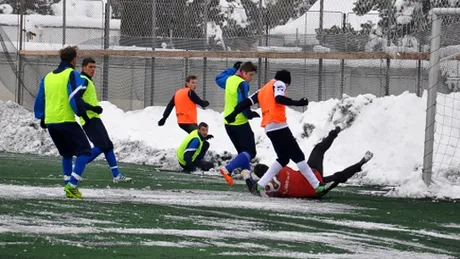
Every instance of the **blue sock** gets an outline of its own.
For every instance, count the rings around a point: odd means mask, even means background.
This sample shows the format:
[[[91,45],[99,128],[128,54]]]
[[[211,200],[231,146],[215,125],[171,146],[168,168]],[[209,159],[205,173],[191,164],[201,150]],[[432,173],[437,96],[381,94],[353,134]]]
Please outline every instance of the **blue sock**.
[[[89,158],[88,163],[92,162],[95,159],[102,153],[102,150],[101,149],[97,147],[93,147],[91,151],[91,154]]]
[[[81,177],[86,166],[90,157],[90,155],[79,155],[76,160],[75,163],[75,167],[74,165],[73,171],[71,175],[70,184],[73,186],[71,187],[75,187],[77,186],[79,181],[83,179]]]
[[[66,185],[70,180],[72,171],[72,167],[73,157],[62,157],[62,164],[64,180],[64,185]]]
[[[225,167],[230,174],[237,168],[245,169],[250,170],[250,154],[247,152],[243,152],[239,154],[227,165]]]
[[[105,153],[105,157],[110,167],[112,174],[114,178],[118,176],[119,174],[119,172],[116,158],[114,153],[113,150],[112,150]]]

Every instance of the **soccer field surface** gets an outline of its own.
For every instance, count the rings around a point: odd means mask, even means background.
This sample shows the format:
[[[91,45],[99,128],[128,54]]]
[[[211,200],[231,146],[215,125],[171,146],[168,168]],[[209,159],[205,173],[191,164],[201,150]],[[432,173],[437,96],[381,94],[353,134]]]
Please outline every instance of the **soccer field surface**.
[[[90,163],[79,186],[84,200],[70,200],[65,198],[59,158],[0,153],[0,258],[243,258],[458,258],[460,254],[460,205],[455,201],[418,200],[389,198],[374,194],[383,192],[376,186],[346,186],[333,191],[320,200],[280,199],[258,197],[250,195],[242,181],[236,181],[235,187],[229,187],[221,177],[196,175],[173,172],[160,172],[151,166],[120,164],[121,171],[134,178],[133,183],[112,184],[110,171],[105,161]]]

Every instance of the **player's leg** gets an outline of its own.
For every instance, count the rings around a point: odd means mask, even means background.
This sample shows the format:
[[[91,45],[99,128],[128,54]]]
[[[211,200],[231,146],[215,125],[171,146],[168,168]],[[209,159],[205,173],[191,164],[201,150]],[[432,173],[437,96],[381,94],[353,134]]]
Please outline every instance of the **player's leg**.
[[[73,153],[68,147],[65,136],[61,134],[59,130],[56,130],[56,126],[54,125],[49,125],[48,128],[48,132],[53,142],[58,150],[58,151],[62,158],[62,166],[64,182],[64,186],[70,181],[72,170],[73,157]]]
[[[317,192],[321,191],[324,187],[320,182],[310,167],[305,159],[305,156],[289,128],[284,129],[284,140],[283,142],[285,146],[285,150],[284,152],[288,154],[289,158],[296,163],[298,168],[301,173],[308,181],[311,185]]]
[[[311,168],[315,168],[322,176],[323,174],[323,165],[324,155],[326,151],[330,148],[333,142],[337,137],[339,132],[341,131],[341,127],[336,127],[335,129],[329,132],[328,136],[315,146],[311,152],[309,157],[307,163]]]
[[[281,169],[289,163],[289,147],[287,142],[286,144],[286,134],[289,134],[286,130],[287,128],[277,130],[271,131],[266,133],[271,142],[276,154],[277,154],[277,158],[271,165],[265,173],[260,179],[257,183],[257,187],[262,196],[266,186]]]
[[[352,165],[339,172],[337,172],[332,175],[324,177],[323,179],[325,183],[333,182],[340,183],[344,183],[349,179],[362,170],[362,166],[369,161],[373,157],[373,153],[369,151],[367,151],[361,160],[357,163]]]
[[[230,185],[234,184],[231,175],[234,170],[238,168],[245,170],[250,170],[250,163],[251,159],[255,157],[256,153],[255,143],[255,139],[254,134],[248,122],[244,124],[236,126],[230,125],[225,126],[227,132],[238,153],[238,155],[228,163],[225,167],[221,167],[219,170],[222,175]]]
[[[93,154],[99,150],[103,153],[110,168],[113,178],[113,183],[124,182],[129,182],[133,179],[119,172],[119,170],[116,157],[113,150],[114,148],[113,144],[103,123],[101,119],[97,118],[93,118],[89,124],[84,128],[88,136],[95,147],[92,150],[92,154],[91,158],[93,158]]]
[[[178,124],[181,129],[188,133],[188,134],[192,132],[193,130],[198,129],[198,125],[196,124],[185,124],[179,123],[181,124]]]
[[[208,161],[203,161],[204,157],[210,146],[209,142],[205,140],[203,143],[202,149],[196,158],[196,161],[198,161],[198,166],[201,170],[205,171],[209,171],[210,169],[214,167],[214,165],[212,162]]]
[[[78,123],[66,123],[55,125],[60,134],[65,137],[65,139],[67,146],[77,158],[76,157],[75,165],[72,170],[71,177],[69,183],[65,186],[66,196],[70,198],[83,198],[77,187],[78,182],[82,180],[82,175],[89,159],[91,154],[91,147],[85,134],[83,130]]]

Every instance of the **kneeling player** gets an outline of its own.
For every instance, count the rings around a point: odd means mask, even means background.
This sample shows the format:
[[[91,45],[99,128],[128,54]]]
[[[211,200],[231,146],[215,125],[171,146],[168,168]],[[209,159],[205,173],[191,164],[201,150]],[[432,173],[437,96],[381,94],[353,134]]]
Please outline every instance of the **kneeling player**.
[[[198,125],[198,129],[193,130],[184,140],[176,151],[177,158],[180,165],[184,170],[189,172],[197,169],[195,168],[199,168],[204,171],[207,171],[214,167],[213,163],[206,161],[202,161],[205,155],[210,146],[207,140],[208,132],[208,124],[202,122]]]
[[[344,183],[356,173],[361,171],[361,167],[373,157],[373,153],[367,151],[363,158],[357,163],[341,171],[329,176],[323,177],[323,161],[325,152],[329,149],[337,135],[341,130],[340,126],[329,132],[328,136],[315,146],[311,153],[307,163],[311,168],[320,182],[326,184],[326,190],[318,195],[305,177],[299,172],[287,166],[281,169],[265,189],[266,196],[273,197],[307,198],[313,198],[322,196],[332,189],[338,186],[339,183]],[[247,172],[242,172],[243,177],[245,180],[250,192],[256,195],[260,195],[260,192],[255,190],[256,183],[252,180]],[[268,166],[263,164],[257,164],[254,169],[254,172],[260,179],[268,169]]]

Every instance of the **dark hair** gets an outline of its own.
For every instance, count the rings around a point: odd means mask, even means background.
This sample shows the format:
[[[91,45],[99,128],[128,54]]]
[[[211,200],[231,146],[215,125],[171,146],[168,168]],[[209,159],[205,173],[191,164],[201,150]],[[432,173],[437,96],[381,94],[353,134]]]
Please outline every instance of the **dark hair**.
[[[86,57],[88,58],[84,58],[82,62],[82,67],[86,66],[91,63],[96,63],[96,61],[92,58],[90,57]]]
[[[75,58],[76,58],[77,54],[77,47],[75,46],[69,46],[64,48],[59,51],[61,61],[65,61],[70,62]]]
[[[200,122],[198,126],[198,128],[204,127],[208,128],[209,127],[207,123],[203,122]]]
[[[280,70],[278,71],[277,71],[275,76],[274,79],[284,82],[286,84],[291,84],[291,73],[287,70]]]
[[[196,80],[197,78],[197,76],[195,75],[189,75],[188,77],[187,75],[186,82],[190,82],[192,80]]]
[[[263,178],[262,177],[268,169],[269,167],[267,165],[263,164],[256,164],[254,167],[254,172],[259,178]]]
[[[240,66],[239,71],[246,72],[256,72],[257,74],[257,66],[250,61],[246,62],[245,62]]]

